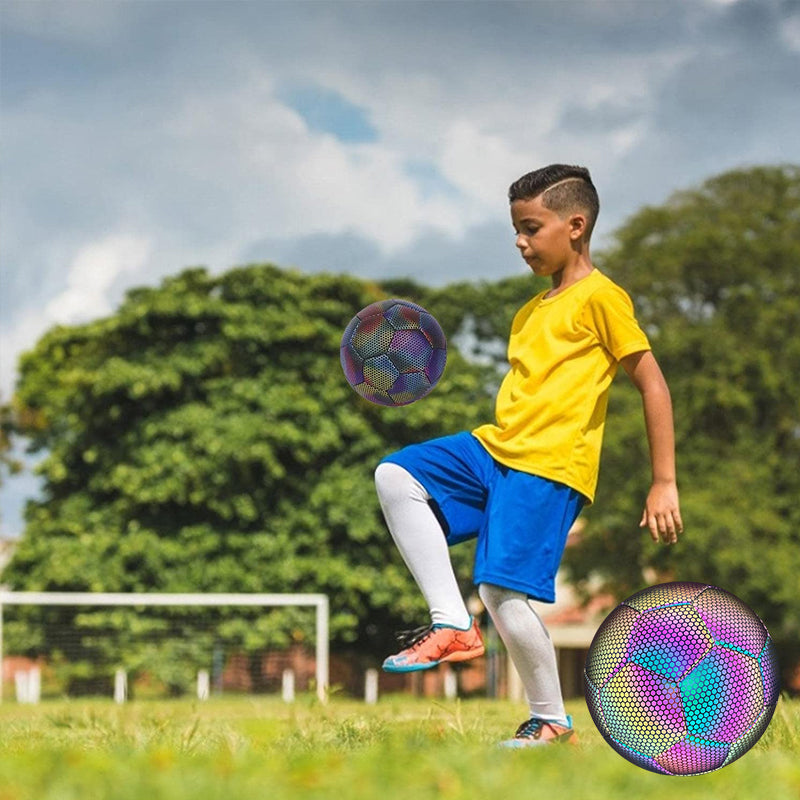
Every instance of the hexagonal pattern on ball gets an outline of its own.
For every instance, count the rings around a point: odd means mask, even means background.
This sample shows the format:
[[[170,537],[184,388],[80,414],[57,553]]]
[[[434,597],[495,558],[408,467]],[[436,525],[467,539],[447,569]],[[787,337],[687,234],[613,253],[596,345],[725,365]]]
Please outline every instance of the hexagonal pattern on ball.
[[[716,587],[708,587],[693,600],[693,607],[706,624],[717,643],[735,646],[756,657],[761,651],[768,637],[767,631],[761,620],[737,597]]]
[[[633,663],[628,663],[611,678],[600,690],[600,699],[607,727],[615,740],[646,756],[656,756],[686,736],[686,723],[680,701],[680,690],[676,683]]]
[[[709,586],[705,584],[688,582],[677,582],[654,585],[640,591],[623,601],[623,602],[639,611],[645,611],[660,607],[671,606],[690,602]]]
[[[640,614],[631,631],[628,642],[628,656],[629,660],[668,678],[678,680],[712,648],[714,641],[703,621],[690,605],[651,609]]]
[[[746,654],[716,645],[710,651],[680,684],[681,694],[689,734],[712,740],[731,744],[743,735],[755,721],[764,707],[763,687],[757,660]]]
[[[391,406],[407,405],[420,399],[431,391],[442,376],[446,363],[446,338],[436,319],[420,306],[405,300],[391,299],[370,304],[356,314],[345,329],[340,348],[340,360],[347,381],[358,394],[374,403]]]
[[[764,624],[748,606],[729,592],[705,583],[677,582],[649,587],[622,601],[601,624],[591,644],[584,671],[584,685],[588,709],[601,734],[614,750],[636,765],[661,774],[692,775],[719,769],[742,756],[757,742],[772,718],[779,695],[779,670],[773,643]]]
[[[603,646],[592,647],[588,653],[585,665],[585,676],[598,688],[604,684],[626,661],[630,636],[640,614],[625,603],[621,603],[606,617],[594,637],[595,641]]]

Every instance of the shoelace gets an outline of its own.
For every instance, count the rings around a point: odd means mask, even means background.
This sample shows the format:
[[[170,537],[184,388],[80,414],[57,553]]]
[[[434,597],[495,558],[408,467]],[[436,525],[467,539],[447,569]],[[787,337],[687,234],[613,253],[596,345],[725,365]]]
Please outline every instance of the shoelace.
[[[552,724],[537,718],[531,718],[520,725],[515,734],[515,738],[528,738],[539,739],[542,734],[542,730],[545,724]]]
[[[427,626],[423,626],[413,629],[402,631],[397,631],[395,634],[397,640],[403,649],[411,647],[419,643],[433,633],[433,624]]]

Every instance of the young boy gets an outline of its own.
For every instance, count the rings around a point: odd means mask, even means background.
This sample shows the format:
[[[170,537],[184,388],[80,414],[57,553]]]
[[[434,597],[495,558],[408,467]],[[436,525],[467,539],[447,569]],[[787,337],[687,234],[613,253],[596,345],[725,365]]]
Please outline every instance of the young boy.
[[[551,277],[552,288],[535,296],[521,308],[513,320],[508,350],[510,366],[496,397],[496,423],[407,447],[381,460],[375,474],[378,495],[390,532],[429,606],[432,625],[406,634],[401,652],[386,659],[383,668],[394,673],[427,669],[445,661],[463,661],[482,655],[484,648],[479,628],[464,605],[449,558],[448,546],[478,536],[473,579],[522,680],[530,706],[530,717],[505,744],[514,747],[534,746],[570,738],[573,720],[564,711],[553,643],[528,599],[553,602],[555,577],[569,530],[584,505],[593,502],[610,384],[620,362],[642,395],[653,477],[639,527],[648,526],[653,542],[675,543],[682,529],[675,472],[673,420],[669,390],[625,292],[591,265],[588,245],[600,205],[587,168],[553,164],[520,177],[509,189],[512,221],[520,254],[536,275]]]

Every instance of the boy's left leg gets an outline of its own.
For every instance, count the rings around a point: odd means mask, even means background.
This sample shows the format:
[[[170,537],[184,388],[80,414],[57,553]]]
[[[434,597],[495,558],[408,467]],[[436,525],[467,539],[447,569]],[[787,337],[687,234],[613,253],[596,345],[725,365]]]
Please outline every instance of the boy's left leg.
[[[541,620],[523,593],[482,582],[479,587],[479,594],[497,629],[521,678],[530,706],[530,719],[519,728],[515,737],[504,744],[514,747],[521,747],[568,739],[572,734],[572,721],[564,709],[554,646]]]
[[[561,692],[554,647],[541,620],[528,602],[528,597],[551,603],[555,598],[555,579],[569,530],[584,504],[584,498],[575,490],[566,485],[499,465],[488,500],[484,525],[479,533],[474,576],[480,595],[492,618],[526,689],[531,715],[507,744],[516,748],[570,739],[572,733],[571,721],[565,713]]]

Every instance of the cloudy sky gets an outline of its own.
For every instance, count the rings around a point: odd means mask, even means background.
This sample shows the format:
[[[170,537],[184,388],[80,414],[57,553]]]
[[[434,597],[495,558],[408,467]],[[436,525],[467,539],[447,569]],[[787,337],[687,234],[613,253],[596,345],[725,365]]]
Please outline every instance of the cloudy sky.
[[[527,271],[515,251],[504,193],[521,173],[555,161],[589,166],[602,199],[594,246],[600,247],[631,212],[729,168],[800,161],[800,0],[563,0],[516,2],[417,2],[129,0],[125,2],[4,2],[0,19],[1,202],[0,399],[13,392],[17,356],[53,324],[82,322],[112,312],[127,287],[152,283],[187,266],[204,264],[214,271],[256,261],[375,277],[407,275],[438,286],[452,280],[502,277]],[[36,487],[32,477],[10,480],[0,494],[0,535],[18,533],[20,504]]]

